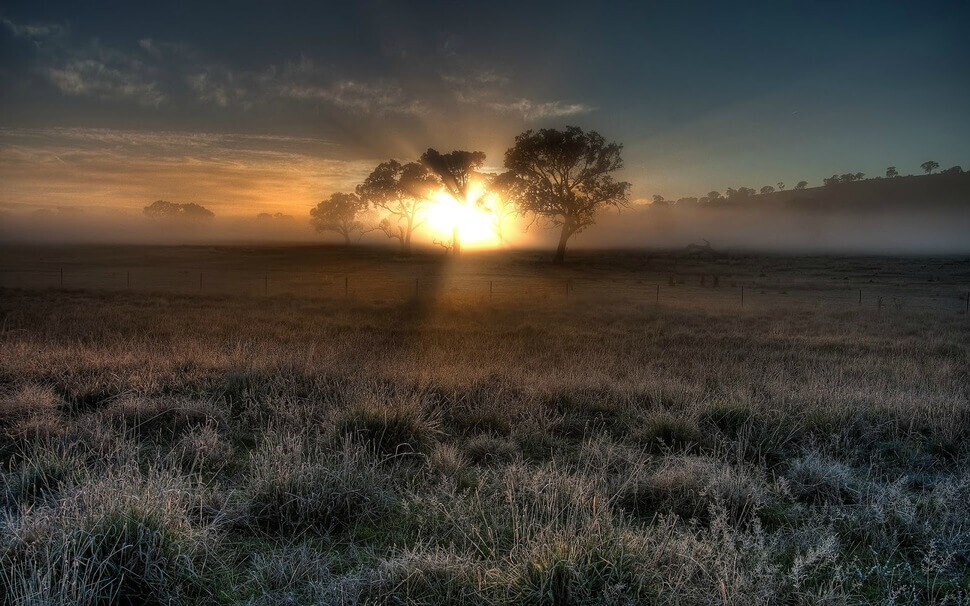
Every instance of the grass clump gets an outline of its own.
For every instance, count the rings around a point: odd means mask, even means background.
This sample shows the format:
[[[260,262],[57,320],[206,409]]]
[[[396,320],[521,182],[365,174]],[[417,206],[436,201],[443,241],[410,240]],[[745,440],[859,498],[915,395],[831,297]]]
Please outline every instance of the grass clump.
[[[274,436],[279,440],[267,441],[261,450],[252,456],[245,516],[250,526],[266,533],[306,533],[321,535],[344,530],[359,522],[372,522],[379,519],[393,508],[398,497],[391,491],[392,475],[365,445],[346,439],[333,451],[316,445],[303,443],[299,436]]]
[[[851,468],[844,464],[830,459],[815,452],[811,452],[792,461],[784,476],[791,493],[797,500],[814,505],[834,505],[855,504],[859,502],[859,482]]]
[[[367,444],[380,454],[392,456],[429,453],[437,441],[440,425],[440,412],[430,411],[416,394],[405,398],[384,399],[372,396],[343,413],[337,424],[338,435],[350,437]]]
[[[159,475],[141,476],[136,473],[125,477],[85,478],[72,493],[62,496],[47,506],[26,510],[17,516],[5,518],[0,546],[0,589],[8,603],[28,603],[98,605],[173,604],[212,597],[211,588],[206,586],[205,575],[212,571],[207,567],[208,554],[215,540],[210,531],[192,524],[186,514],[186,492],[171,492],[180,481],[171,476]]]
[[[698,452],[708,440],[696,420],[683,415],[679,415],[669,411],[659,410],[648,412],[642,420],[642,424],[636,432],[636,440],[652,452],[672,451],[677,452]]]
[[[722,509],[732,523],[738,524],[752,521],[768,500],[768,491],[763,480],[744,469],[724,464],[707,457],[680,457],[667,460],[662,466],[639,477],[626,481],[618,492],[617,505],[621,510],[639,519],[649,520],[659,516],[673,514],[685,521],[695,521],[705,524],[710,523],[715,507]]]

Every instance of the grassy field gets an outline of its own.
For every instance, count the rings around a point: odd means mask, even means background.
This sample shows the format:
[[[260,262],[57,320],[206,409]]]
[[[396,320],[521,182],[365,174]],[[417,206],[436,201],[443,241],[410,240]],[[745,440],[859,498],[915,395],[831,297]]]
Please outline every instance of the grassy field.
[[[6,268],[189,271],[251,267],[257,272],[309,271],[418,277],[426,288],[371,296],[312,296],[297,290],[266,294],[69,285],[0,289],[0,587],[6,603],[583,604],[966,603],[970,596],[970,318],[962,311],[970,264],[964,259],[725,257],[697,259],[668,254],[582,255],[560,270],[532,253],[444,261],[434,256],[401,261],[375,251],[357,254],[321,250],[303,256],[281,249],[88,249],[6,249]],[[553,286],[518,297],[454,296],[451,280],[487,278]],[[946,305],[890,305],[893,294],[934,290]],[[737,305],[734,291],[743,285],[766,299]],[[653,285],[681,294],[655,302]],[[618,291],[611,282],[641,286]],[[568,298],[561,284],[576,280]]]

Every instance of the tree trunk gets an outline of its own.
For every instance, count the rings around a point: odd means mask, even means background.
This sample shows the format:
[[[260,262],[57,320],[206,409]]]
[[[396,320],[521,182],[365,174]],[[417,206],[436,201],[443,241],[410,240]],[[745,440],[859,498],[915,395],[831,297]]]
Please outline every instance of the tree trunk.
[[[402,242],[402,255],[411,255],[411,233],[409,229],[405,235],[401,242]]]
[[[572,232],[567,223],[563,223],[562,229],[558,246],[554,258],[554,264],[560,264],[564,263],[565,254],[567,241]]]
[[[460,256],[461,252],[460,236],[459,229],[457,225],[453,226],[452,247],[452,251],[455,256]]]
[[[346,230],[343,234],[345,241],[345,246],[350,246],[351,244],[350,232]]]

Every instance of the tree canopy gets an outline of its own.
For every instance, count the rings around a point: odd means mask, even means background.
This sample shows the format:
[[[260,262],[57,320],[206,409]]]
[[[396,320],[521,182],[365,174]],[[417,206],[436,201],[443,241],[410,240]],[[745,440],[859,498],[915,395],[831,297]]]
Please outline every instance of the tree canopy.
[[[505,168],[522,182],[522,194],[519,202],[521,209],[546,219],[561,227],[561,234],[554,260],[558,263],[563,262],[568,238],[595,223],[595,211],[605,206],[626,206],[630,184],[613,178],[612,173],[622,168],[621,145],[607,142],[600,134],[593,131],[586,132],[577,127],[570,126],[562,130],[549,129],[529,130],[516,137],[514,146],[505,153]]]
[[[158,200],[143,208],[143,213],[149,217],[159,219],[191,219],[195,220],[202,219],[209,219],[214,217],[214,213],[199,204],[193,203],[175,203],[163,200]]]
[[[413,233],[424,221],[422,214],[428,203],[430,195],[439,183],[423,164],[412,162],[403,165],[395,160],[389,160],[378,165],[364,181],[356,189],[356,194],[364,204],[371,206],[386,213],[377,227],[388,237],[400,241],[402,253],[411,254],[411,240]]]
[[[338,192],[331,195],[329,199],[321,202],[310,211],[311,224],[317,232],[330,231],[340,234],[344,238],[345,244],[351,244],[351,238],[354,234],[363,232],[363,225],[358,216],[366,209],[367,205],[356,193],[346,193]]]

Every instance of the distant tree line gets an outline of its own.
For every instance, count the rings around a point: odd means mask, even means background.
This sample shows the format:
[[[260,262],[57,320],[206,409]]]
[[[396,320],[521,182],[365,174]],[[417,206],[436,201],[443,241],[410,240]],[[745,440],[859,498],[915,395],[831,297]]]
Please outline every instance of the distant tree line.
[[[766,195],[785,190],[786,186],[784,182],[778,182],[776,186],[766,185],[757,190],[748,187],[728,188],[723,195],[718,191],[711,191],[705,196],[699,197],[683,197],[675,201],[666,199],[661,195],[653,195],[653,205],[661,207],[673,205],[686,205],[695,204],[704,205],[726,201],[743,201],[758,195]],[[861,172],[852,173],[836,174],[822,180],[824,186],[830,186],[864,180],[866,175]],[[922,163],[920,167],[927,176],[940,167],[938,162],[930,160]],[[886,178],[895,178],[900,176],[895,166],[889,166],[884,174]],[[959,166],[954,166],[941,172],[940,174],[963,174],[963,169]],[[794,190],[802,190],[807,188],[808,182],[803,180],[794,185]]]
[[[416,161],[402,163],[393,159],[381,163],[351,192],[336,192],[310,211],[311,224],[319,232],[329,231],[340,235],[347,245],[368,231],[378,231],[398,243],[401,254],[411,254],[413,235],[425,224],[430,205],[445,195],[459,205],[472,206],[490,216],[491,226],[500,242],[504,240],[502,229],[507,219],[516,215],[530,216],[559,228],[560,235],[554,258],[558,264],[564,260],[567,243],[571,237],[594,224],[596,211],[607,206],[620,207],[628,205],[629,183],[615,180],[613,174],[622,167],[621,145],[606,141],[600,134],[576,128],[529,130],[517,136],[504,157],[504,173],[483,172],[486,156],[484,152],[459,150],[443,153],[430,148]],[[435,239],[446,251],[456,255],[461,251],[460,225],[456,222],[447,240]],[[369,209],[379,217],[375,225],[366,225],[362,218]]]
[[[214,216],[213,212],[198,204],[194,203],[175,203],[163,200],[158,200],[143,208],[143,212],[146,216],[157,219],[210,219]]]

